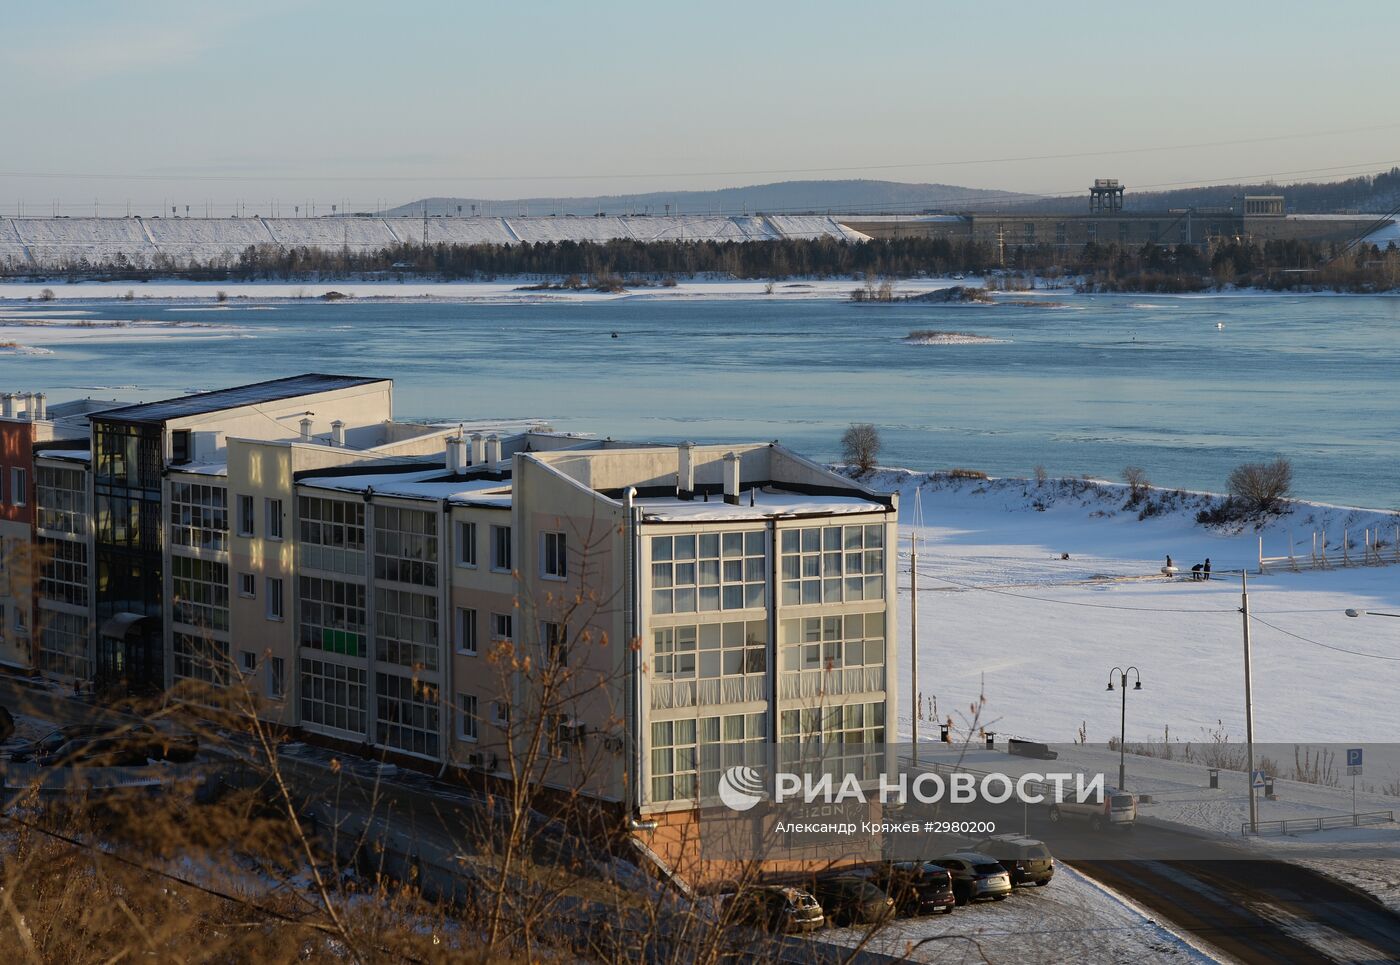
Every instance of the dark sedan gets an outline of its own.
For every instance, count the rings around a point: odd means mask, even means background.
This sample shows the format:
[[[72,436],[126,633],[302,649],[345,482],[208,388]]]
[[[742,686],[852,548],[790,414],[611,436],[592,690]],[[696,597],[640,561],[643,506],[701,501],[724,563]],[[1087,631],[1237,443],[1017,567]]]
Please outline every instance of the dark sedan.
[[[875,872],[872,880],[893,899],[900,914],[908,916],[928,914],[936,912],[951,913],[956,903],[951,875],[947,868],[932,862],[894,862],[880,867]]]

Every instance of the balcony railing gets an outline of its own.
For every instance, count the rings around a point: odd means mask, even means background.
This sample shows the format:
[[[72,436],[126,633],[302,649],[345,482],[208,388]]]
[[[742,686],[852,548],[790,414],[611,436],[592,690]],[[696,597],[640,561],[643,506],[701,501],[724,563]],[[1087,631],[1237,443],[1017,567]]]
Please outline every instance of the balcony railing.
[[[809,699],[825,696],[837,696],[884,691],[885,687],[885,668],[881,666],[866,667],[791,671],[780,674],[779,695],[782,700]]]
[[[738,677],[666,680],[654,680],[651,684],[651,708],[655,710],[687,707],[701,705],[707,706],[766,700],[766,677],[760,673]]]

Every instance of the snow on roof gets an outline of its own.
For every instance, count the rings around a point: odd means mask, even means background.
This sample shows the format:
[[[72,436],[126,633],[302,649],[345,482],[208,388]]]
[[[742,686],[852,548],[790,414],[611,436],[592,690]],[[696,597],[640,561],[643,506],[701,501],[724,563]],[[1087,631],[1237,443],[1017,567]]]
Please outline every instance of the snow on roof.
[[[755,520],[776,517],[856,514],[887,511],[883,504],[861,496],[808,495],[763,488],[756,492],[752,489],[743,491],[737,505],[727,503],[721,498],[682,500],[674,496],[638,498],[635,503],[644,509],[644,520],[662,522]],[[749,504],[752,495],[754,506]]]
[[[375,495],[446,501],[462,504],[510,506],[510,480],[483,478],[455,478],[439,465],[430,469],[408,472],[391,473],[371,471],[352,475],[332,475],[303,477],[297,481],[299,485],[325,490],[360,493],[372,490]]]

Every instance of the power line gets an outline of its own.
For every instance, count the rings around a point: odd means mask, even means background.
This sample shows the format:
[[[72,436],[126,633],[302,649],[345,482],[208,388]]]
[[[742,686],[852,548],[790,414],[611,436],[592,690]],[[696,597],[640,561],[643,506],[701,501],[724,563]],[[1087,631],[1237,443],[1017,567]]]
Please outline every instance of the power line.
[[[933,167],[947,167],[1105,157],[1264,143],[1395,129],[1400,127],[1400,122],[1351,128],[1312,131],[1217,141],[1062,153],[948,160],[933,160],[795,168],[728,170],[539,175],[397,175],[393,176],[303,175],[168,175],[96,173],[67,173],[47,171],[0,171],[0,177],[47,179],[154,181],[264,182],[271,181],[335,182],[381,181],[394,182],[468,181],[475,182],[504,181],[574,181],[671,177],[721,177],[789,174],[807,174]]]
[[[1326,649],[1342,653],[1379,660],[1400,662],[1400,656],[1391,656],[1352,650],[1319,642],[1298,634],[1282,629],[1259,618],[1251,613],[1249,618],[1271,629],[1301,642]]]
[[[1190,608],[1144,607],[1094,603],[1056,599],[1018,593],[991,587],[960,583],[934,574],[933,579],[967,590],[984,592],[1031,601],[1067,606],[1125,611],[1212,614],[1232,614],[1238,612],[1236,608]]]

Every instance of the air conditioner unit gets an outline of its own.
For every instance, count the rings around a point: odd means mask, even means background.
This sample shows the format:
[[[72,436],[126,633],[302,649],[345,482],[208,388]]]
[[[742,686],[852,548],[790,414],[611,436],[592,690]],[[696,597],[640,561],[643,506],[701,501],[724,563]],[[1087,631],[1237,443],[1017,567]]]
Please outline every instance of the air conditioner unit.
[[[488,754],[479,751],[468,754],[466,760],[467,765],[472,768],[492,771],[496,770],[499,761],[498,755],[494,753]]]

